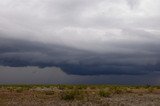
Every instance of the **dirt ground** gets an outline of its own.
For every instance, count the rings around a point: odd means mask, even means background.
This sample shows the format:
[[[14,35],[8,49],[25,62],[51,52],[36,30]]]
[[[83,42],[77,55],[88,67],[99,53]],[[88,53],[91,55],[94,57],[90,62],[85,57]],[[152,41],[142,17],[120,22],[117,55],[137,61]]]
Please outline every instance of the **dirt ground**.
[[[47,87],[37,86],[32,87],[12,86],[1,86],[0,91],[0,106],[160,106],[160,89],[158,88],[146,87],[148,88],[141,87],[137,88],[125,87],[102,87],[104,88],[96,87],[71,87],[70,85],[70,88],[64,87],[51,86]]]

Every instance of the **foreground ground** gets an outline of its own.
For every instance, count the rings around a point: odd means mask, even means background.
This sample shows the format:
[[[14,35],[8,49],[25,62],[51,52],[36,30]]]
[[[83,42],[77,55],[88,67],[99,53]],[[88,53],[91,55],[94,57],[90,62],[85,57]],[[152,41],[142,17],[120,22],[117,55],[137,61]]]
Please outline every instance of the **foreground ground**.
[[[160,87],[156,86],[153,87],[149,86],[117,86],[97,85],[1,85],[0,88],[0,106],[160,106]]]

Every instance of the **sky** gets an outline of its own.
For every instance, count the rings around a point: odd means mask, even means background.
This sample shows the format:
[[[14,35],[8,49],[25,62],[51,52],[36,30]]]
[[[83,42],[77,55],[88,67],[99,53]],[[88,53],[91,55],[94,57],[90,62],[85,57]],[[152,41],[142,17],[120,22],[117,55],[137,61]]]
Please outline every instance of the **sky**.
[[[117,76],[117,80],[121,76],[127,76],[127,79],[132,77],[132,81],[127,82],[133,83],[135,79],[133,77],[138,77],[142,76],[152,80],[151,76],[160,76],[159,72],[160,70],[160,24],[160,0],[13,0],[0,0],[0,72],[11,68],[19,70],[23,68],[27,71],[28,67],[34,68],[37,67],[37,70],[46,70],[49,68],[53,68],[53,70],[60,70],[68,75],[74,76],[81,77],[110,76]],[[108,79],[100,78],[98,82],[103,82]],[[110,83],[114,82],[113,77]],[[153,79],[156,83],[159,80]],[[90,83],[96,82],[93,79]],[[83,80],[82,83],[86,83]]]

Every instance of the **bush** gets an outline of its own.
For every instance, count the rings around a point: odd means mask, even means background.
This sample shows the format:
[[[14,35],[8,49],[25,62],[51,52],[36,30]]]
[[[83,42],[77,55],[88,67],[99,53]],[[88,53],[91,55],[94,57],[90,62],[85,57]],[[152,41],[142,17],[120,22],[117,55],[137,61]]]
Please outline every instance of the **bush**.
[[[110,97],[111,93],[109,92],[103,91],[105,90],[100,90],[99,93],[100,96],[103,97]]]
[[[59,85],[57,86],[59,90],[63,90],[67,87],[64,85]]]
[[[64,100],[74,100],[75,98],[75,93],[73,92],[63,92],[63,94],[61,94],[61,99]]]
[[[66,91],[62,92],[61,97],[62,100],[69,100],[80,99],[84,98],[83,97],[82,91],[81,93],[79,90],[72,90],[70,91]]]
[[[54,91],[45,91],[45,94],[48,95],[54,95]]]
[[[70,85],[69,86],[68,84],[67,89],[74,89],[74,86]]]
[[[109,90],[111,92],[115,94],[119,94],[123,92],[123,89],[120,87],[112,86],[114,87],[110,87]]]
[[[83,90],[81,89],[86,89],[88,87],[85,85],[78,85],[77,84],[76,89]]]
[[[17,88],[16,91],[17,93],[21,93],[25,90],[24,89],[20,87],[21,88]]]
[[[153,87],[149,87],[148,90],[149,93],[153,93],[154,89]]]

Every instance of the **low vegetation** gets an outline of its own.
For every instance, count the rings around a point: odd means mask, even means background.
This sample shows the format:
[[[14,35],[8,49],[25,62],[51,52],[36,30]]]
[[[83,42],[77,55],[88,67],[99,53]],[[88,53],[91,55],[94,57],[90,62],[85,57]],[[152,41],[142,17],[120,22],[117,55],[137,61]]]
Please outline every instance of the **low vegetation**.
[[[146,103],[153,105],[154,104],[155,105],[160,104],[160,87],[158,86],[148,86],[150,85],[142,86],[121,86],[101,85],[0,85],[0,105],[29,105],[58,105],[69,105],[73,106],[78,105],[106,105],[117,106],[121,105],[125,106],[124,104],[140,106],[147,105]]]
[[[103,90],[100,90],[99,93],[100,96],[103,97],[110,97],[111,96],[111,92]]]

